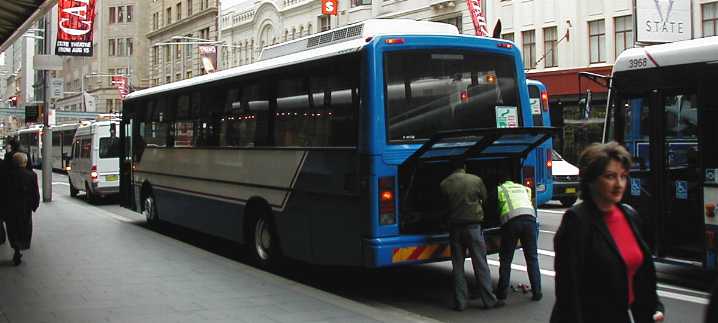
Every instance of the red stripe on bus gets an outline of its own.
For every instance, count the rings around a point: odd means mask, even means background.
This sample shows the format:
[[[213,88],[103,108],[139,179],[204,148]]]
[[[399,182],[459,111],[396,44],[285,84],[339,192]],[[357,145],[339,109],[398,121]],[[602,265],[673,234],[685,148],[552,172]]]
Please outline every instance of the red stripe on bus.
[[[416,247],[416,248],[407,259],[412,260],[414,260],[418,258],[421,254],[425,248],[426,247],[420,246],[422,247]]]
[[[660,67],[660,66],[656,61],[651,55],[648,51],[649,50],[644,50],[646,55],[652,62],[655,66],[656,67]]]

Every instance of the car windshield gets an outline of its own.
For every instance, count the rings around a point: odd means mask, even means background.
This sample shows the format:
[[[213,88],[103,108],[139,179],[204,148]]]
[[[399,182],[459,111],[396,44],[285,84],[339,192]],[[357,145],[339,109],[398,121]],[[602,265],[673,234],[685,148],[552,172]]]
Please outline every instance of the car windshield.
[[[99,148],[99,158],[117,158],[120,156],[119,137],[101,137],[99,143],[100,141]]]

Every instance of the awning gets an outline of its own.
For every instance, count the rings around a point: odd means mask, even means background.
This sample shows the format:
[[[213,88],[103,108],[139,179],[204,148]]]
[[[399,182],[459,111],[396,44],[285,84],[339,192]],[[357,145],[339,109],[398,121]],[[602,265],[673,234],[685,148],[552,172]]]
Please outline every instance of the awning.
[[[35,21],[41,17],[53,6],[57,3],[57,0],[2,0],[0,3],[0,53],[5,51],[13,43],[27,31]]]

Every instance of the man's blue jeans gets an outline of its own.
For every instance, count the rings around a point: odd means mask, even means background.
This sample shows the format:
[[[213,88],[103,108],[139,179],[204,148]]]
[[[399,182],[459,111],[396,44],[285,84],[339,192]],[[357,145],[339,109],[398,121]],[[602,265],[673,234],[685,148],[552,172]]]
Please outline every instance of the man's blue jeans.
[[[500,275],[497,290],[497,295],[502,296],[506,295],[510,282],[511,266],[517,243],[520,239],[526,263],[528,275],[533,293],[541,292],[541,284],[540,269],[538,261],[537,244],[537,238],[538,232],[536,218],[530,215],[524,215],[510,220],[502,226],[501,236],[500,265],[499,271]]]

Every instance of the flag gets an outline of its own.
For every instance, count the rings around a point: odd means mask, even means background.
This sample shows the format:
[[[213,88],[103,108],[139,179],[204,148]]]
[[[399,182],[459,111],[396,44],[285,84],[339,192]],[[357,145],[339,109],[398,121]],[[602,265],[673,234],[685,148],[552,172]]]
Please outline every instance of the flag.
[[[116,87],[118,90],[120,94],[121,99],[124,99],[129,94],[128,81],[127,77],[125,76],[112,76],[112,85]]]
[[[55,53],[61,56],[93,56],[93,33],[95,13],[95,4],[96,0],[84,0],[80,1],[72,0],[58,0],[58,22],[56,48]]]
[[[485,16],[481,8],[481,0],[466,0],[468,9],[474,25],[475,31],[476,36],[489,36],[489,34]]]

